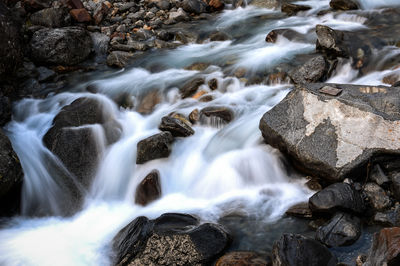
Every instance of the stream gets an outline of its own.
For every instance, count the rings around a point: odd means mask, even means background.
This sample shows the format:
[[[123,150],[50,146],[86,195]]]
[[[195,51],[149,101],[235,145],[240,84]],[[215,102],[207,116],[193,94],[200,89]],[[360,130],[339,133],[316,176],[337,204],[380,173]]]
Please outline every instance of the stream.
[[[229,34],[233,40],[186,44],[172,50],[149,51],[137,57],[131,66],[122,70],[103,68],[94,72],[71,76],[69,90],[40,99],[25,98],[14,105],[13,119],[5,128],[24,170],[24,180],[22,196],[22,215],[3,221],[0,228],[0,265],[69,265],[110,265],[110,243],[117,232],[136,217],[145,216],[153,219],[166,212],[192,213],[203,220],[221,223],[231,231],[235,237],[230,250],[250,250],[269,255],[273,243],[284,231],[314,236],[306,221],[285,216],[285,211],[294,204],[307,201],[313,192],[305,186],[307,179],[289,168],[280,152],[263,143],[258,125],[262,115],[283,99],[293,86],[284,80],[273,84],[267,82],[267,75],[287,66],[295,67],[315,52],[315,25],[322,24],[342,31],[367,32],[381,22],[370,22],[370,18],[385,12],[386,7],[400,6],[399,0],[361,0],[362,10],[316,15],[329,7],[329,0],[310,0],[293,2],[313,6],[311,10],[287,18],[280,10],[262,8],[249,5],[245,8],[227,9],[213,18],[190,26],[205,36],[216,30]],[[103,110],[121,124],[121,137],[116,143],[107,146],[103,130],[97,125],[88,126],[95,132],[97,146],[102,155],[91,188],[85,191],[84,208],[72,216],[65,217],[62,211],[72,196],[60,180],[73,177],[57,158],[43,145],[42,138],[51,127],[54,118],[62,108],[80,97],[94,98],[102,103]],[[159,132],[158,127],[162,117],[173,112],[189,115],[194,109],[201,109],[208,106],[229,106],[234,112],[234,120],[228,124],[212,120],[192,126],[196,134],[174,142],[169,158],[153,160],[141,165],[135,164],[137,142]],[[400,75],[398,64],[400,49],[393,44],[372,51],[373,58],[369,67],[362,71],[355,69],[351,59],[341,61],[327,82],[372,85],[386,85],[382,79],[388,75]],[[135,189],[144,177],[155,168],[160,172],[162,197],[144,207],[134,204]],[[151,114],[143,115],[133,109],[118,108],[114,100],[121,94],[128,95],[135,106],[149,91],[156,91],[162,99]],[[201,102],[192,98],[181,99],[178,86],[195,77],[202,77],[207,82],[199,88],[212,95],[213,101]],[[334,250],[341,262],[351,262],[361,251],[365,253],[370,245],[372,228],[364,228],[362,236],[353,246]],[[273,29],[292,29],[303,37],[290,40],[280,36],[275,44],[265,42],[266,35]],[[210,64],[204,71],[187,70],[187,66],[198,62]],[[218,80],[218,88],[212,91],[207,84],[212,79]],[[98,93],[94,94],[86,91],[89,86],[97,88]],[[234,74],[243,69],[247,70],[241,79]],[[393,27],[400,24],[400,18],[394,18]]]

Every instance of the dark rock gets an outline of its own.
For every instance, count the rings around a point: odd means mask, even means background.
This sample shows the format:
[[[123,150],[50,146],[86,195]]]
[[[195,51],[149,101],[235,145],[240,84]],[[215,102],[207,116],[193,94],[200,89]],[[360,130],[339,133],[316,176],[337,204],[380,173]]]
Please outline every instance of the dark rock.
[[[400,173],[395,173],[390,176],[391,184],[391,190],[394,197],[399,201],[400,201]]]
[[[124,68],[129,62],[133,57],[133,54],[129,52],[121,51],[113,51],[108,55],[107,60],[107,65],[111,67],[113,67]]]
[[[358,7],[357,3],[351,0],[331,0],[330,3],[330,7],[336,10],[345,10],[343,11],[350,10],[354,10],[358,9]]]
[[[210,106],[212,107],[207,107],[203,108],[200,112],[200,120],[204,120],[205,117],[213,119],[217,119],[220,120],[225,123],[228,123],[232,121],[234,117],[234,113],[233,112],[230,108],[226,107],[222,107]]]
[[[0,195],[0,217],[2,216],[11,214],[17,210],[19,206],[17,201],[13,202],[7,201],[8,199],[13,198],[17,199],[21,197],[19,188],[21,187],[23,179],[23,174],[21,165],[18,157],[13,149],[10,141],[4,133],[2,129],[0,129]]]
[[[189,121],[194,124],[199,121],[200,117],[200,114],[198,109],[194,109],[189,115]]]
[[[219,32],[215,32],[211,34],[209,38],[210,38],[210,41],[224,41],[229,40],[232,38],[229,35],[223,32],[217,31]]]
[[[348,49],[343,41],[344,37],[343,32],[338,31],[324,25],[317,25],[316,27],[317,41],[316,46],[317,50],[322,52],[329,58],[333,59],[337,57],[348,57],[349,53]]]
[[[56,77],[56,73],[52,70],[45,67],[38,67],[37,70],[39,74],[38,81],[40,82],[44,82],[49,81],[55,78]]]
[[[234,251],[226,254],[220,258],[219,258],[215,264],[215,266],[251,266],[249,265],[256,266],[267,266],[272,265],[271,261],[267,261],[264,257],[254,252],[248,251]]]
[[[191,127],[188,121],[187,121],[177,118],[169,116],[166,116],[162,118],[161,123],[158,128],[162,131],[168,131],[175,137],[186,137],[194,134],[195,133],[193,129]]]
[[[312,217],[312,212],[309,207],[309,204],[307,203],[299,203],[289,208],[286,212],[287,215],[302,218],[311,219]]]
[[[48,29],[44,29],[36,31],[33,36],[30,43],[32,59],[36,62],[45,64],[74,65],[81,62],[87,58],[92,50],[92,41],[90,35],[83,29],[79,27],[64,27],[66,28]]]
[[[400,226],[400,205],[398,204],[396,204],[396,206],[390,210],[383,212],[377,212],[374,217],[373,220],[376,224],[380,224],[380,225],[393,227],[394,226]]]
[[[115,260],[115,265],[201,265],[209,263],[217,257],[229,245],[229,236],[223,228],[216,224],[205,223],[198,226],[199,221],[190,215],[176,214],[165,214],[154,220],[149,220],[143,216],[136,219],[119,232],[113,241],[113,249],[116,255]]]
[[[183,98],[191,97],[196,92],[199,87],[200,86],[204,84],[204,79],[202,78],[195,78],[187,82],[180,88],[180,92]]]
[[[274,243],[272,252],[273,256],[273,265],[280,266],[304,265],[311,266],[319,266],[323,265],[328,266],[332,266],[336,265],[337,261],[336,257],[324,246],[317,241],[312,239],[307,238],[300,235],[284,234],[281,238]]]
[[[366,261],[363,265],[364,266],[386,265],[391,266],[400,265],[400,227],[393,227],[391,228],[386,228],[382,229],[379,233],[375,233],[370,251]]]
[[[68,0],[67,3],[72,9],[80,9],[84,8],[84,6],[82,2],[80,1],[82,0]]]
[[[79,9],[74,9],[70,10],[70,14],[75,21],[81,23],[90,22],[92,19],[90,15],[86,9],[85,8],[81,8]]]
[[[225,5],[223,1],[221,0],[206,0],[207,3],[210,8],[210,11],[220,11],[224,9]]]
[[[152,91],[145,95],[141,100],[138,107],[137,112],[141,113],[142,114],[147,114],[151,113],[154,109],[156,105],[160,103],[162,99],[161,96],[158,91]]]
[[[171,32],[165,30],[161,30],[157,33],[157,37],[161,40],[166,41],[170,41],[174,39],[174,34]]]
[[[106,4],[102,3],[100,4],[102,5],[98,5],[98,6],[94,12],[93,15],[94,13],[93,17],[96,25],[99,25],[102,21],[103,19],[107,14],[109,10],[109,8]]]
[[[339,212],[335,214],[335,215],[327,224],[322,226],[317,230],[316,235],[316,239],[329,247],[333,247],[344,246],[350,245],[357,241],[361,234],[361,222],[359,218],[355,216],[348,214]]]
[[[311,7],[309,6],[304,5],[300,5],[288,3],[283,3],[281,7],[281,11],[289,15],[290,16],[294,15],[299,12],[302,11],[306,11],[311,9]]]
[[[144,206],[161,197],[161,186],[159,172],[156,170],[154,170],[146,176],[138,186],[136,189],[135,198],[135,203]]]
[[[309,60],[303,65],[293,70],[288,73],[289,76],[295,84],[299,84],[316,82],[321,81],[326,74],[328,69],[327,64],[323,56],[317,56]]]
[[[265,41],[270,43],[274,43],[277,41],[278,37],[278,36],[282,36],[287,39],[290,40],[294,40],[298,39],[300,40],[304,39],[303,35],[291,29],[275,29],[268,33],[268,34],[266,37]]]
[[[101,155],[101,150],[95,133],[93,129],[89,127],[81,127],[87,125],[99,124],[103,126],[107,140],[112,144],[112,140],[118,139],[118,132],[114,131],[106,130],[106,125],[113,121],[115,122],[114,127],[118,127],[120,125],[113,120],[112,116],[103,110],[103,105],[97,100],[90,98],[79,98],[67,106],[65,106],[53,120],[53,125],[43,138],[44,145],[57,156],[66,167],[82,184],[86,188],[90,186],[92,179]]]
[[[204,13],[209,11],[209,9],[208,5],[204,2],[200,0],[183,0],[182,5],[183,10],[189,13],[199,14]]]
[[[11,120],[12,106],[9,98],[4,96],[0,96],[0,127],[2,127]]]
[[[336,182],[348,177],[353,179],[365,178],[369,164],[388,162],[397,162],[400,150],[400,143],[391,140],[397,139],[396,123],[400,118],[399,112],[400,104],[396,99],[396,89],[388,87],[344,85],[310,83],[298,86],[288,94],[286,98],[264,115],[260,122],[260,129],[266,143],[271,145],[290,157],[296,167],[301,171],[329,182]],[[319,91],[327,85],[343,91],[337,96],[332,96]],[[380,142],[370,141],[378,137]],[[379,130],[373,125],[379,125]],[[354,124],[358,125],[355,130]]]
[[[131,109],[135,106],[134,105],[131,95],[128,93],[121,93],[114,99],[115,103],[120,107],[124,108],[125,109]]]
[[[33,12],[39,10],[50,7],[52,1],[50,0],[23,0],[22,2],[22,6],[29,12]]]
[[[218,80],[216,78],[212,78],[214,79],[211,79],[208,83],[209,88],[212,90],[216,90],[218,87]]]
[[[171,145],[174,139],[170,132],[166,131],[149,137],[145,139],[138,142],[137,147],[137,153],[136,164],[142,164],[148,161],[161,158],[165,158],[169,156],[171,152]]]
[[[36,12],[30,16],[30,20],[33,25],[40,25],[45,27],[54,28],[69,26],[71,22],[71,19],[67,9],[63,8],[47,8]]]
[[[2,78],[8,79],[20,66],[23,62],[23,53],[22,36],[20,36],[20,26],[15,20],[13,15],[4,4],[3,2],[0,2],[0,85],[1,83]]]
[[[346,210],[361,214],[365,211],[365,206],[360,194],[347,183],[335,183],[314,194],[309,200],[309,204],[310,208],[313,212],[329,212],[331,213],[337,210]]]
[[[391,207],[392,203],[389,197],[383,189],[378,185],[374,183],[367,183],[364,188],[364,193],[365,193],[370,204],[375,211],[381,211],[387,209]]]

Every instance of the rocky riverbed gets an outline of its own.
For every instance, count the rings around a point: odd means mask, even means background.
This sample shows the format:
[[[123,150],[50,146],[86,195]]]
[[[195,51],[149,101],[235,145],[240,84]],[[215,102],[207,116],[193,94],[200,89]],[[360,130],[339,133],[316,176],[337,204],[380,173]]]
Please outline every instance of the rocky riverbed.
[[[7,0],[0,3],[0,170],[0,265],[369,265],[398,265],[400,261],[400,103],[399,99],[400,79],[400,6],[397,1],[347,0],[302,1],[256,0],[250,2],[237,0],[88,0]]]

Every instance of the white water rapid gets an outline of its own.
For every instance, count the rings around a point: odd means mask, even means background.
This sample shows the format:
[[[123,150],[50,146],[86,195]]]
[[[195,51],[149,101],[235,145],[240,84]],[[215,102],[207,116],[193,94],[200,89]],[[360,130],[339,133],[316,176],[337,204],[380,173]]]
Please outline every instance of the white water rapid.
[[[300,1],[296,3],[312,5],[313,9],[291,17],[284,17],[279,10],[257,8],[253,6],[224,11],[205,27],[210,30],[222,30],[232,33],[233,41],[192,43],[152,57],[153,62],[161,62],[168,67],[160,72],[154,72],[138,67],[123,70],[117,73],[95,76],[91,80],[77,84],[77,90],[93,84],[99,90],[98,94],[65,92],[42,99],[24,99],[14,106],[13,121],[6,126],[7,133],[21,161],[25,175],[24,180],[22,206],[23,216],[6,221],[0,230],[0,265],[59,266],[110,265],[110,242],[117,232],[134,218],[143,215],[153,219],[166,212],[179,212],[195,214],[204,220],[217,221],[220,217],[237,212],[255,216],[266,224],[279,220],[287,209],[293,204],[307,201],[312,193],[304,184],[306,179],[287,172],[279,152],[264,144],[258,127],[261,116],[285,97],[292,87],[288,84],[264,85],[246,85],[246,81],[226,74],[244,68],[253,73],[271,69],[279,64],[292,61],[297,55],[313,53],[315,49],[315,25],[321,24],[348,31],[366,29],[364,13],[372,12],[372,8],[399,5],[397,0],[361,0],[363,11],[357,14],[331,13],[321,16],[315,14],[328,7],[330,1]],[[104,145],[104,133],[100,127],[92,126],[102,156],[94,182],[88,191],[80,187],[58,159],[44,146],[42,139],[62,107],[83,96],[96,98],[103,103],[105,111],[114,117],[122,126],[122,137],[115,143],[109,146]],[[234,109],[234,120],[226,125],[194,125],[195,135],[186,138],[178,139],[173,145],[170,158],[154,160],[141,165],[135,165],[137,142],[158,132],[158,126],[162,117],[172,112],[177,112],[188,115],[193,109],[221,105]],[[132,110],[119,109],[111,99],[122,93],[128,93],[134,102],[149,90],[157,90],[162,96],[162,101],[150,115],[142,115]],[[153,169],[157,169],[161,175],[162,197],[146,207],[134,205],[134,195],[137,184]],[[362,84],[382,84],[382,78],[388,74],[400,74],[396,68],[388,70],[379,69],[361,77],[349,62],[344,62],[329,81]],[[206,84],[200,88],[210,93],[214,99],[210,102],[204,103],[190,98],[182,100],[178,93],[178,85],[194,76],[205,77],[206,83],[215,77],[218,81],[218,89],[212,92]],[[62,184],[67,178],[86,194],[84,209],[70,217],[60,217],[62,206],[68,205],[71,194]],[[265,36],[269,31],[280,28],[291,29],[309,37],[293,41],[281,37],[275,44],[265,42]],[[211,64],[205,72],[189,71],[182,68],[196,62],[203,62]],[[398,48],[387,47],[393,57],[400,53]],[[33,218],[37,213],[46,213],[45,217]]]

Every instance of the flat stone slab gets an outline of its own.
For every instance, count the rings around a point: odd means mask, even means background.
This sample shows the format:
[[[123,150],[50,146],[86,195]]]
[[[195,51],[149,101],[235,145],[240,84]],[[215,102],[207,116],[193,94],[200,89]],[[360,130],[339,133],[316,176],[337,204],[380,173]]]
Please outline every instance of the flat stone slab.
[[[389,160],[400,160],[400,104],[399,89],[395,88],[379,86],[366,86],[313,83],[314,84],[301,85],[294,89],[277,105],[263,116],[260,122],[260,129],[264,138],[265,142],[287,154],[301,170],[309,174],[322,177],[327,180],[332,181],[342,180],[346,177],[355,177],[365,175],[368,163],[377,163]]]

